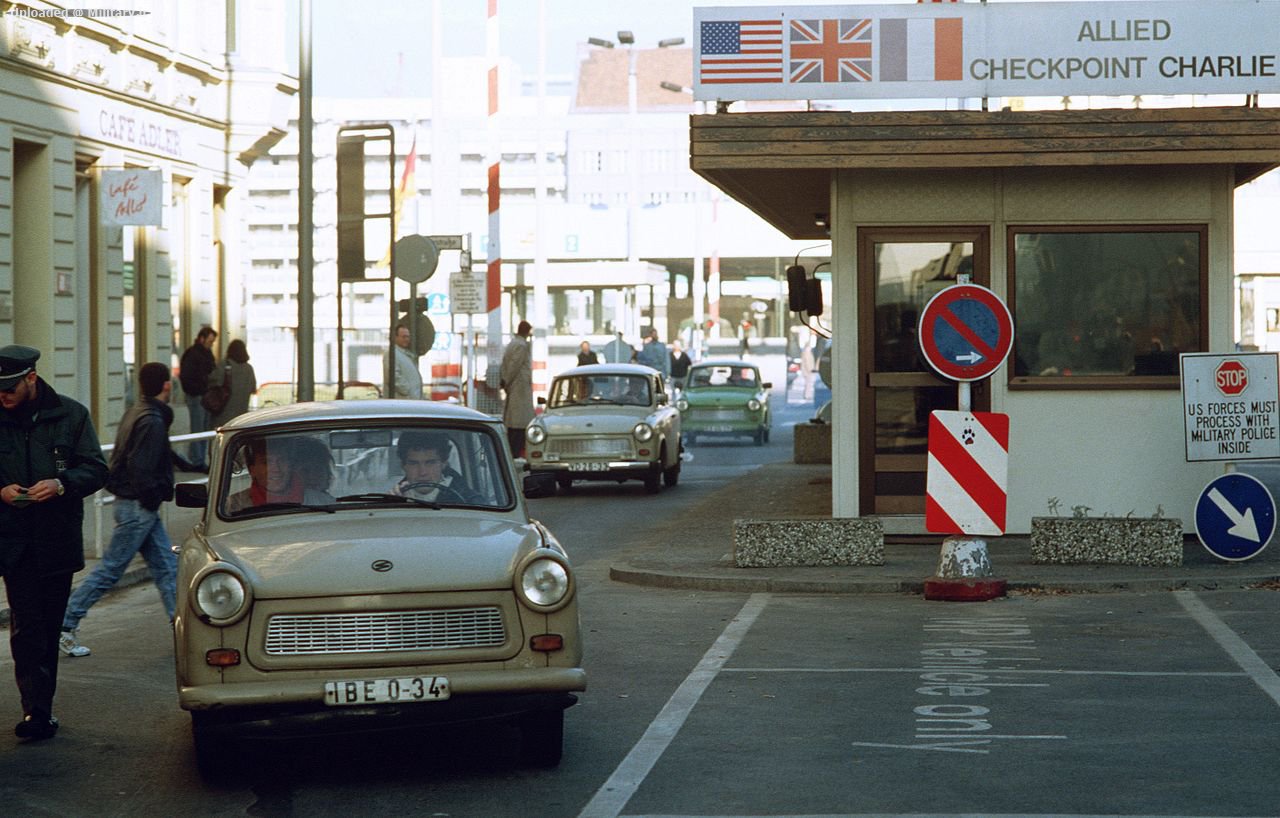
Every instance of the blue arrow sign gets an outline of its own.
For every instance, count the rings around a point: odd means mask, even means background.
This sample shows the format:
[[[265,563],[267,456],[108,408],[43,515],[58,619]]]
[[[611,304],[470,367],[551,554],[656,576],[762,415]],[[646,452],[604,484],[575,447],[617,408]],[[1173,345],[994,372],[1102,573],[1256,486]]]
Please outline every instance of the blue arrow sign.
[[[1215,478],[1202,491],[1195,508],[1195,521],[1198,537],[1207,550],[1225,561],[1240,561],[1250,559],[1262,551],[1271,539],[1276,523],[1276,509],[1274,501],[1267,487],[1251,475],[1235,472]]]

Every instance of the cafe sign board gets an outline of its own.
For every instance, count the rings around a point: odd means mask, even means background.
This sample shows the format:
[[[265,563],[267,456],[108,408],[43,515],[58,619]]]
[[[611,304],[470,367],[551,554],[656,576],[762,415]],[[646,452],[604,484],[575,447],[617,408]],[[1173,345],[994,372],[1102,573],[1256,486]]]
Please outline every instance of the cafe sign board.
[[[1277,355],[1273,353],[1236,353],[1232,354],[1185,354],[1180,356],[1186,455],[1186,461],[1237,461],[1280,457],[1280,403]]]
[[[1280,0],[1169,0],[1118,2],[924,3],[909,5],[787,5],[695,8],[693,38],[695,100],[884,99],[1016,96],[1226,94],[1280,93]]]

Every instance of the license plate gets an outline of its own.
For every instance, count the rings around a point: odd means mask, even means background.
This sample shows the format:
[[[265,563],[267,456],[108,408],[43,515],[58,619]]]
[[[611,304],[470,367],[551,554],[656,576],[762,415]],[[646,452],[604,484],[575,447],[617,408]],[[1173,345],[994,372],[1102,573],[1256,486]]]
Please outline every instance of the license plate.
[[[570,462],[568,466],[569,471],[573,471],[582,472],[586,471],[595,472],[608,470],[608,464],[603,462]]]
[[[334,681],[325,682],[324,701],[327,706],[343,706],[382,703],[398,703],[449,699],[450,693],[447,677],[415,677]]]
[[[733,427],[726,425],[709,425],[703,428],[706,432],[717,433],[724,433],[733,431]]]

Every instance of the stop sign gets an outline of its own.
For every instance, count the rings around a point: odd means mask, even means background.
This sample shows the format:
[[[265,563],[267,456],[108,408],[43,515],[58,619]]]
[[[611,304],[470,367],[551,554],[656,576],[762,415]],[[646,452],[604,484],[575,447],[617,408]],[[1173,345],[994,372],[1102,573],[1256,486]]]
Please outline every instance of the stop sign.
[[[1215,369],[1215,384],[1218,390],[1225,396],[1236,396],[1242,393],[1248,385],[1248,369],[1238,360],[1229,359],[1224,361]]]

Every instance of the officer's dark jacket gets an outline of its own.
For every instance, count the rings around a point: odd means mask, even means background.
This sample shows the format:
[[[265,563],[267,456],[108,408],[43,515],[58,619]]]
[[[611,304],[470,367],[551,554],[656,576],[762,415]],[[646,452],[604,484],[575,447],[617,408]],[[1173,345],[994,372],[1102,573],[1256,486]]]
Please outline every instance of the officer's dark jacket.
[[[124,415],[119,426],[110,460],[106,489],[118,497],[136,500],[145,508],[154,511],[165,501],[174,497],[174,471],[168,432],[173,419],[173,411],[167,404],[153,397],[141,397]]]
[[[44,479],[61,479],[66,493],[43,502],[19,507],[0,502],[0,572],[16,562],[26,548],[38,548],[37,569],[47,574],[83,569],[83,500],[104,486],[107,478],[107,465],[87,409],[76,401],[56,393],[43,379],[37,379],[35,397],[24,406],[11,411],[0,408],[0,485],[18,484],[27,488]]]

